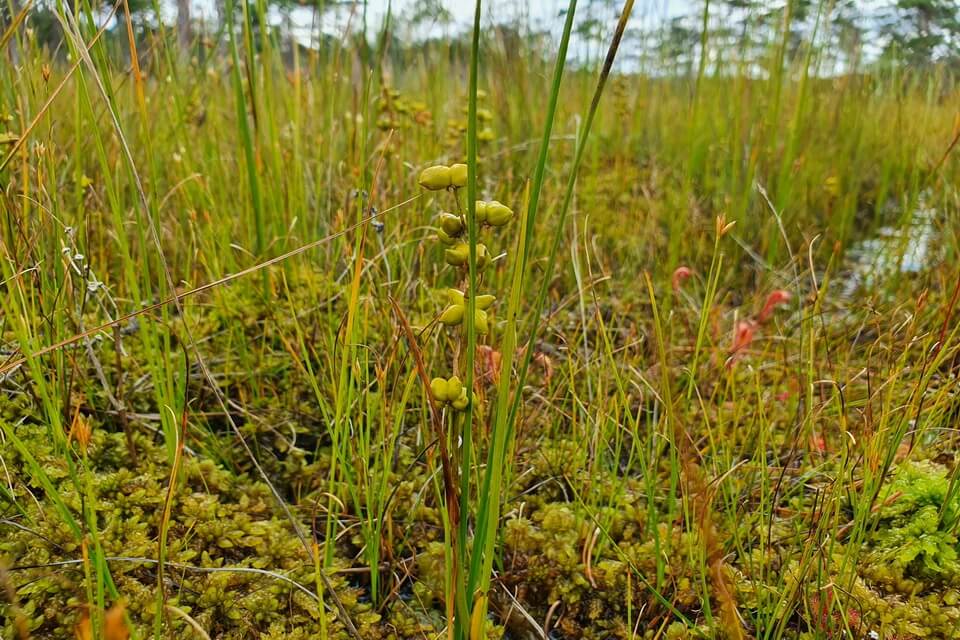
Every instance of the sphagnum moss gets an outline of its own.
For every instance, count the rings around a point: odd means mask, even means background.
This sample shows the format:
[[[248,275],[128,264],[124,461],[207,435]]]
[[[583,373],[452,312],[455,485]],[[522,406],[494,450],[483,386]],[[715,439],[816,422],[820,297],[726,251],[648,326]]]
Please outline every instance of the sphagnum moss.
[[[530,611],[543,616],[558,599],[564,612],[553,624],[566,638],[631,638],[626,611],[643,612],[643,626],[670,620],[670,612],[647,594],[637,576],[655,580],[664,555],[663,580],[653,585],[683,614],[694,617],[701,606],[694,552],[702,542],[681,524],[649,521],[650,496],[641,477],[629,477],[618,483],[597,482],[588,468],[570,468],[583,442],[544,437],[553,426],[545,415],[519,446],[517,464],[527,471],[515,482],[504,525],[500,579]],[[745,512],[741,524],[724,523],[730,534],[751,541],[727,560],[742,577],[737,584],[737,600],[744,612],[766,611],[769,596],[797,583],[804,603],[782,637],[804,639],[840,637],[840,617],[887,638],[949,637],[960,615],[960,583],[956,571],[956,541],[946,523],[956,507],[948,498],[948,469],[933,463],[896,464],[890,483],[877,498],[876,522],[858,544],[863,553],[854,578],[840,572],[846,539],[839,538],[825,569],[837,582],[832,596],[812,585],[798,561],[810,530],[805,515],[816,493],[788,492],[771,525]],[[251,480],[242,467],[231,470],[207,457],[188,455],[171,525],[169,563],[206,570],[238,568],[263,569],[309,586],[313,571],[291,529],[278,516],[266,487]],[[417,421],[412,422],[397,452],[393,518],[406,524],[393,549],[414,570],[410,599],[398,598],[377,611],[370,607],[353,558],[365,542],[360,536],[342,539],[329,574],[364,638],[411,638],[443,629],[445,597],[443,519],[429,492],[430,470],[417,464],[422,458]],[[27,475],[12,475],[17,506],[4,502],[22,528],[5,525],[0,547],[34,637],[71,638],[86,604],[78,564],[52,565],[80,560],[82,549],[67,527],[43,514],[48,506]],[[91,432],[86,454],[100,508],[100,534],[107,557],[151,559],[168,470],[163,447],[146,432],[134,436],[138,457],[131,460],[117,418],[84,412]],[[265,638],[315,637],[318,628],[316,602],[290,584],[263,574],[209,573],[173,567],[169,603],[192,616],[213,638],[240,639],[253,627]],[[328,455],[316,458],[289,437],[306,438],[317,429],[310,417],[311,404],[285,408],[274,401],[257,408],[281,421],[306,420],[286,434],[255,422],[245,427],[246,436],[276,456],[263,462],[308,518],[311,507],[327,488]],[[211,331],[210,353],[229,353],[235,339],[217,328],[232,325],[238,304],[262,320],[245,328],[261,340],[279,340],[279,328],[264,325],[270,305],[253,294],[192,310],[193,319]],[[115,560],[111,568],[135,626],[143,629],[152,618],[154,576],[150,563]],[[80,511],[84,498],[69,482],[63,460],[58,458],[33,417],[16,428],[71,509]],[[305,381],[291,368],[274,382],[280,397],[309,397]],[[29,416],[25,397],[13,394],[0,400],[0,415]],[[701,621],[698,629],[684,630],[681,623],[665,623],[677,637],[713,636],[717,631]],[[0,447],[6,469],[20,468],[19,453],[7,442]],[[521,617],[503,615],[513,635],[530,632]],[[329,637],[346,638],[331,612],[327,613]],[[770,404],[771,420],[787,420],[789,407]],[[576,498],[572,488],[591,486],[590,505]],[[719,405],[708,409],[731,419],[740,408]],[[588,562],[585,553],[599,523],[604,527]],[[494,593],[493,611],[506,613],[510,604]],[[252,380],[238,377],[235,390],[250,393]],[[623,465],[604,449],[599,464]],[[433,302],[425,299],[418,314],[437,313]],[[314,313],[312,321],[334,323],[336,317]],[[183,622],[172,621],[172,633],[189,633]],[[13,634],[12,619],[4,619],[4,635]],[[747,376],[747,367],[739,366],[730,375]],[[148,412],[149,395],[136,398]],[[113,374],[111,359],[105,359],[105,374]],[[651,472],[666,473],[664,459]],[[851,517],[850,505],[842,504],[844,518]],[[735,486],[747,491],[744,477]]]

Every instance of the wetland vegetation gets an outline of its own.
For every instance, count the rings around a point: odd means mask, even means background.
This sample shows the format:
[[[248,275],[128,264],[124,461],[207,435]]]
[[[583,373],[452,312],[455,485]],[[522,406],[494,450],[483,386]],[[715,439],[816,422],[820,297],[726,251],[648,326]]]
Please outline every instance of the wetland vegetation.
[[[1,1],[0,37],[0,629],[13,639],[330,639],[948,638],[960,636],[960,168],[960,18],[952,1],[890,0],[878,15],[854,2],[708,0],[664,21],[646,4],[576,1],[535,21],[514,3],[471,3],[467,21],[447,21],[442,4],[419,1],[377,14],[372,3],[218,3],[215,25],[159,4]]]

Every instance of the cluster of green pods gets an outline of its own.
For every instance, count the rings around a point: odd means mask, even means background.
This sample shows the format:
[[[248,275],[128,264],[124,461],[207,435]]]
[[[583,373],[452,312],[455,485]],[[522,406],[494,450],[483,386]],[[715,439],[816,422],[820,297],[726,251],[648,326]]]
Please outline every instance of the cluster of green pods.
[[[445,261],[452,266],[463,267],[467,266],[469,259],[469,245],[462,239],[467,226],[463,216],[445,212],[440,214],[439,227],[437,231],[437,238],[448,247],[445,251]],[[495,227],[505,226],[513,217],[514,213],[510,208],[497,201],[477,201],[475,207],[477,223]],[[483,269],[490,263],[490,255],[485,244],[477,243],[477,265],[479,269]]]
[[[440,212],[436,237],[444,246],[444,259],[447,264],[460,268],[468,268],[470,261],[470,246],[465,237],[468,226],[467,215]],[[418,179],[420,186],[429,191],[451,190],[456,198],[460,189],[466,186],[468,178],[468,168],[466,164],[459,163],[451,165],[436,165],[428,167],[421,172]],[[456,375],[447,379],[439,377],[433,379],[430,384],[430,392],[437,403],[461,411],[465,410],[475,398]],[[496,200],[486,201],[477,200],[474,208],[476,224],[494,228],[506,225],[513,219],[514,213],[511,208]],[[467,315],[469,293],[457,288],[451,288],[446,291],[447,305],[437,319],[443,326],[452,327],[462,325]],[[473,322],[477,335],[487,335],[490,329],[489,310],[496,300],[495,296],[487,294],[475,296]],[[475,246],[476,267],[481,271],[492,262],[491,255],[485,244],[477,242]]]
[[[443,165],[437,165],[426,168],[421,173],[418,181],[421,186],[427,190],[436,191],[452,188],[466,187],[468,172],[467,164],[458,163],[451,166]]]
[[[447,289],[448,305],[439,317],[439,321],[446,326],[456,326],[462,324],[465,316],[467,306],[465,293],[457,289]],[[487,334],[489,330],[487,311],[496,300],[495,296],[487,294],[476,296],[474,321],[477,333],[481,335]]]
[[[466,388],[457,376],[453,376],[448,379],[437,377],[432,379],[430,385],[431,392],[436,402],[449,405],[457,411],[464,411],[468,406],[470,401],[468,397]]]

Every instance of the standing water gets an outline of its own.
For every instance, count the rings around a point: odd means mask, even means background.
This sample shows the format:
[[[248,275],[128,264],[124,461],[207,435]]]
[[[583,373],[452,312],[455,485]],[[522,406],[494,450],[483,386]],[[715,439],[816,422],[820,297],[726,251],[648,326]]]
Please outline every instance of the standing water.
[[[921,273],[936,260],[936,229],[934,224],[936,211],[921,200],[908,222],[897,225],[887,225],[882,227],[872,236],[857,242],[847,251],[844,271],[846,276],[842,294],[848,298],[863,290],[876,290],[884,287],[891,280],[896,280],[898,275]]]

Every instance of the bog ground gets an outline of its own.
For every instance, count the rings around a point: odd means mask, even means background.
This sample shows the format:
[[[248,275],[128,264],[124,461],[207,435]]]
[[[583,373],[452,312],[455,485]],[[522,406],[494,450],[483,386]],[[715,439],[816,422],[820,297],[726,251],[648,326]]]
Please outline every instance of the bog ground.
[[[0,9],[0,620],[4,639],[72,639],[754,638],[758,639],[949,638],[960,636],[960,164],[959,17],[951,2],[887,2],[895,22],[874,22],[856,2],[708,2],[665,24],[639,4],[575,3],[538,26],[484,3],[475,23],[443,23],[442,3],[421,3],[375,23],[364,3],[309,7],[317,19],[336,11],[338,34],[302,38],[304,6],[226,1],[213,25],[167,5],[7,3]]]

